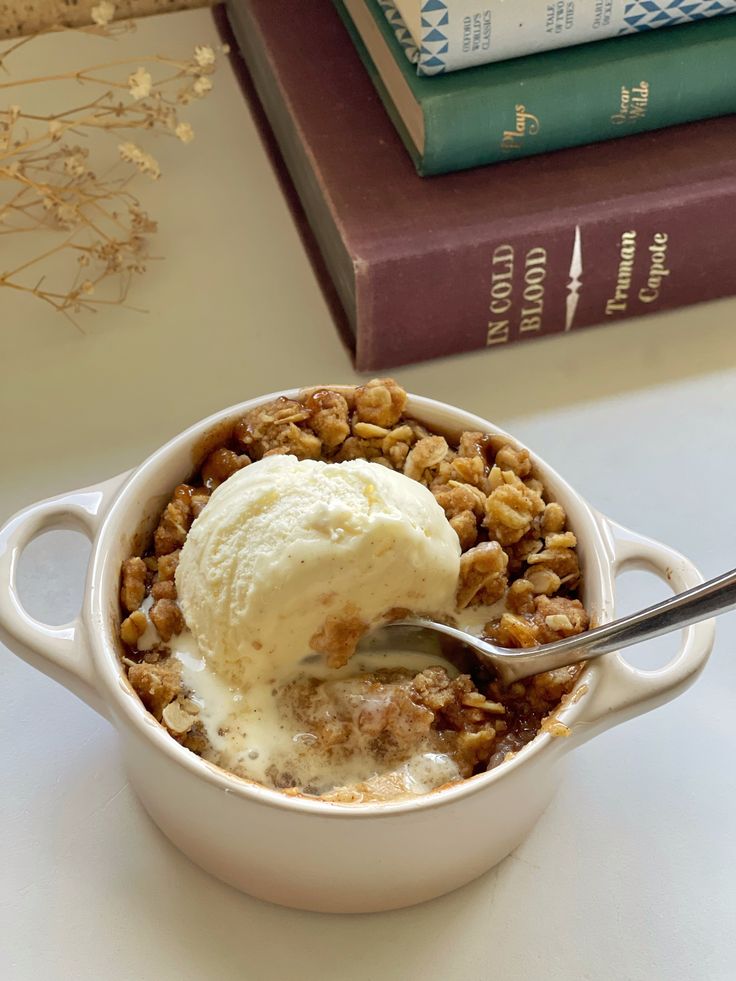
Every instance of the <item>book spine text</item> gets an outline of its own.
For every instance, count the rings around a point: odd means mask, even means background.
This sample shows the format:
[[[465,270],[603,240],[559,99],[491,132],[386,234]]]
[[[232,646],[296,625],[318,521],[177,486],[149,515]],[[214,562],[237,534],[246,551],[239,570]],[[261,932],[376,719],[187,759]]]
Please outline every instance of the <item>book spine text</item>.
[[[528,229],[481,241],[456,242],[454,248],[428,252],[371,266],[358,286],[357,323],[357,362],[359,369],[372,370],[485,347],[494,349],[552,334],[569,333],[591,325],[604,324],[736,293],[736,225],[720,220],[723,214],[736,213],[736,186],[731,184],[686,195],[682,201],[660,200],[648,204],[634,198],[626,208],[569,218],[553,226]]]
[[[379,0],[379,4],[397,36],[408,59],[414,63],[419,74],[429,76],[559,48],[670,26],[736,12],[736,0],[632,0],[491,0]]]
[[[380,96],[394,120],[421,176],[430,176],[597,142],[736,112],[736,15],[702,21],[694,24],[515,60],[432,79],[416,78],[376,0],[335,0]],[[417,115],[422,126],[408,125]],[[399,65],[400,74],[386,70]]]

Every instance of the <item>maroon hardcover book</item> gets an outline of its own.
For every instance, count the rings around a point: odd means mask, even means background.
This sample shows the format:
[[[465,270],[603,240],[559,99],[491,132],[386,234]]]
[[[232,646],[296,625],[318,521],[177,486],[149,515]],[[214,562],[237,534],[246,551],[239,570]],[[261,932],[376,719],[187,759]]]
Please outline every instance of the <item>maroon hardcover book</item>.
[[[592,146],[430,179],[417,177],[330,0],[232,0],[227,9],[232,27],[354,335],[357,368],[370,370],[558,333],[736,293],[736,117],[729,117]]]

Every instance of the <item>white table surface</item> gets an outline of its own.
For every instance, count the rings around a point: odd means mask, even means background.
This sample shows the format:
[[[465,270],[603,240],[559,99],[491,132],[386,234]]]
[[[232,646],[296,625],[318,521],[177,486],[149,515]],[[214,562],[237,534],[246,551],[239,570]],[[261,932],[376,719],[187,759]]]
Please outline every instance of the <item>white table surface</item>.
[[[152,825],[131,791],[121,766],[114,730],[68,693],[2,649],[0,732],[0,977],[5,981],[246,978],[253,981],[423,979],[651,979],[719,981],[736,977],[736,650],[736,619],[727,615],[720,623],[714,656],[697,685],[673,703],[602,736],[573,754],[557,796],[528,840],[495,870],[454,894],[417,908],[373,916],[324,916],[273,907],[231,890],[187,862]],[[164,141],[156,148],[166,175],[147,198],[161,225],[155,249],[163,256],[130,298],[149,313],[118,311],[85,323],[84,336],[32,301],[0,294],[1,519],[21,505],[128,469],[187,424],[225,405],[277,387],[355,379],[230,69],[222,68],[211,99],[192,108],[197,137],[187,149]],[[736,302],[728,301],[531,345],[424,364],[394,372],[409,389],[463,405],[514,432],[560,470],[597,506],[628,525],[670,543],[692,557],[709,577],[735,565]],[[59,533],[39,539],[27,553],[23,576],[29,609],[52,622],[62,622],[79,601],[86,550],[79,536]],[[141,21],[136,38],[120,41],[115,52],[184,50],[215,37],[208,12],[199,11]],[[664,588],[642,575],[622,579],[623,608],[664,596]],[[55,36],[42,52],[48,65],[88,56],[87,41]],[[652,664],[674,648],[674,639],[636,656],[636,663]],[[4,238],[0,266],[7,264],[11,242]],[[39,63],[28,49],[23,71]]]

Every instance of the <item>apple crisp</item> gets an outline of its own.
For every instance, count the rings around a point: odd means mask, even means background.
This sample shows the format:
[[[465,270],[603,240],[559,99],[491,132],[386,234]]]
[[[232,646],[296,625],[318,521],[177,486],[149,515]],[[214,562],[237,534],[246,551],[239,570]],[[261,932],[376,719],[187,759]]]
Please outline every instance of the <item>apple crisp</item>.
[[[214,491],[239,471],[269,456],[282,455],[334,463],[360,459],[398,472],[428,488],[456,534],[461,552],[455,602],[458,611],[483,618],[478,629],[494,643],[511,648],[528,648],[586,631],[589,618],[578,597],[581,581],[576,538],[562,506],[550,498],[527,452],[499,434],[479,432],[436,433],[406,413],[407,394],[393,379],[375,379],[355,389],[310,389],[294,400],[283,397],[257,407],[219,428],[189,480],[173,489],[146,551],[123,561],[120,586],[122,659],[129,682],[148,711],[186,748],[232,772],[288,793],[347,803],[396,799],[448,785],[498,766],[532,740],[544,727],[562,735],[564,728],[549,719],[572,688],[580,668],[563,668],[506,686],[487,668],[478,665],[459,673],[449,664],[432,663],[415,672],[400,664],[372,667],[354,651],[367,627],[349,605],[341,616],[330,615],[310,644],[332,671],[304,672],[273,692],[281,729],[290,732],[289,752],[255,767],[253,753],[226,754],[203,722],[201,698],[184,677],[179,641],[187,627],[177,596],[176,573],[183,544]]]

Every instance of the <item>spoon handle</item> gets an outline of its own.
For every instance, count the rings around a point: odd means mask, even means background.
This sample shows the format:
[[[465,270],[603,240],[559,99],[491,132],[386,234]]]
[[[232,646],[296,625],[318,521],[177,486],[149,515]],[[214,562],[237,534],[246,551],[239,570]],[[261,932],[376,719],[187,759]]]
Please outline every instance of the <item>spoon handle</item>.
[[[666,634],[736,607],[736,569],[641,611],[583,633],[537,648],[512,653],[489,647],[485,653],[491,657],[507,680],[516,680],[532,674],[580,662]]]

